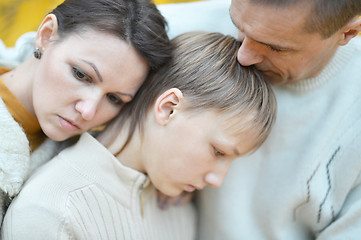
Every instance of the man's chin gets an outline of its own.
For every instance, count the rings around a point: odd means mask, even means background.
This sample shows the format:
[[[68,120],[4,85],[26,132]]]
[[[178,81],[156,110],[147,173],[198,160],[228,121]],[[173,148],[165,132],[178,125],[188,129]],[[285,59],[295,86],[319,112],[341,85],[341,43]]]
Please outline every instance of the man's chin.
[[[270,71],[266,71],[262,73],[265,75],[266,80],[270,82],[273,85],[281,85],[285,84],[289,82],[290,81],[281,77],[283,76],[280,76],[280,75]]]

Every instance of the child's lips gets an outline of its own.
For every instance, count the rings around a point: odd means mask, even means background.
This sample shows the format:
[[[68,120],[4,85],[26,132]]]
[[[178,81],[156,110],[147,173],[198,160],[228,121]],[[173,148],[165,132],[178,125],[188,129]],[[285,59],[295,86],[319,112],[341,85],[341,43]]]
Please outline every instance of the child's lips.
[[[188,192],[193,192],[197,189],[195,187],[191,185],[187,185],[184,190]]]
[[[202,188],[200,187],[195,186],[191,185],[187,185],[184,190],[188,192],[194,192],[196,190],[202,190]]]

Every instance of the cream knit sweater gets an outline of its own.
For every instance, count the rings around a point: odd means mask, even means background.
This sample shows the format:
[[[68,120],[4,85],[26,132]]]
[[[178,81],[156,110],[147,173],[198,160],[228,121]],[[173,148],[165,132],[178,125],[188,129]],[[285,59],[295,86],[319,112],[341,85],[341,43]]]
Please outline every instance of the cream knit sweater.
[[[155,188],[144,174],[124,166],[105,148],[91,136],[84,132],[77,144],[65,150],[37,171],[26,183],[22,191],[9,208],[5,218],[2,230],[2,239],[27,240],[77,239],[92,240],[108,239],[161,240],[181,240],[194,239],[195,233],[195,216],[194,209],[191,204],[181,207],[175,207],[167,211],[163,211],[158,208]]]
[[[311,239],[326,240],[361,240],[361,70],[361,40],[359,36],[346,46],[339,48],[336,54],[323,71],[315,78],[307,79],[296,84],[275,88],[278,104],[278,114],[276,123],[270,136],[262,147],[252,156],[239,159],[234,162],[222,187],[218,190],[208,189],[204,190],[199,197],[200,215],[200,240],[307,240]]]

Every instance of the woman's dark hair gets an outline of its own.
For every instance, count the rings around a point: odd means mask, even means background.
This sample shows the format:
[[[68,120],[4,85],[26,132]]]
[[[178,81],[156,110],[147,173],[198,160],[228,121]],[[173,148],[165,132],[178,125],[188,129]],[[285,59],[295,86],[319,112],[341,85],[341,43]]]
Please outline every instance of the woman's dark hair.
[[[113,34],[133,46],[140,55],[148,62],[150,69],[155,70],[169,60],[171,56],[171,50],[169,40],[166,31],[166,21],[160,13],[154,3],[147,0],[66,0],[51,12],[57,17],[58,23],[58,34],[61,39],[74,32],[79,33],[87,29],[91,29]]]

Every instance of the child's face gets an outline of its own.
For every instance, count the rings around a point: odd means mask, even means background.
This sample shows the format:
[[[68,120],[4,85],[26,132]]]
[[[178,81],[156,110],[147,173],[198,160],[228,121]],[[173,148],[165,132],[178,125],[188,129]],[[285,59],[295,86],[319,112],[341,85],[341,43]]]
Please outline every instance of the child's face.
[[[189,112],[177,112],[177,115],[162,129],[145,136],[143,146],[147,146],[145,152],[147,156],[144,163],[145,169],[151,180],[157,189],[169,196],[175,196],[184,191],[193,192],[191,191],[203,189],[206,185],[210,185],[214,187],[220,187],[229,169],[232,160],[251,151],[255,143],[256,135],[247,133],[248,132],[238,133],[244,122],[240,118],[236,125],[234,119],[231,120],[223,114],[218,114],[214,111],[194,112],[191,113]]]

